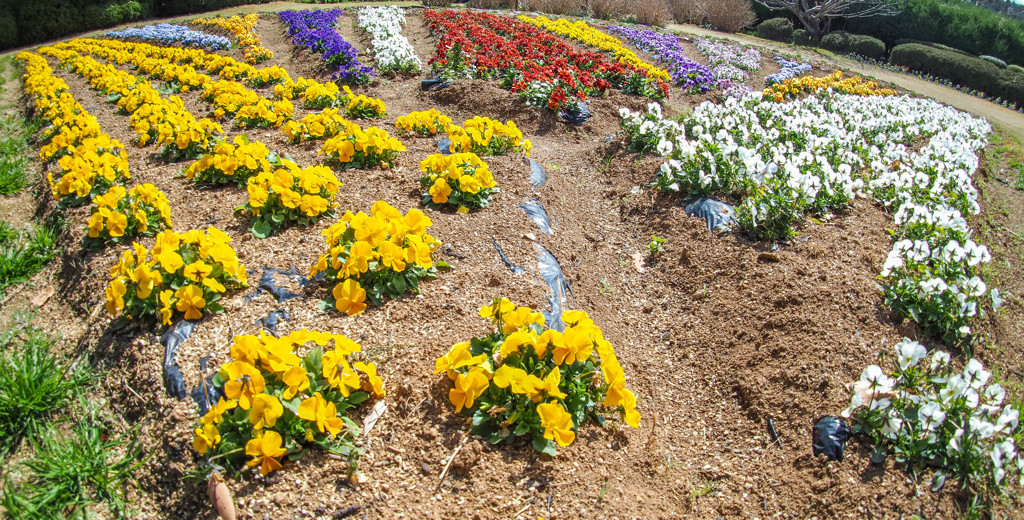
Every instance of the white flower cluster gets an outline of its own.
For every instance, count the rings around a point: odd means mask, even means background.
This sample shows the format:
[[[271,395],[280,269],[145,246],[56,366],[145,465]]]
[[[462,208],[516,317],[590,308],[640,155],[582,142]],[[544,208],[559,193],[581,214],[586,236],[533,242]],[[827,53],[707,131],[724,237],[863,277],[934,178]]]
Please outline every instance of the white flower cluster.
[[[402,35],[402,27],[405,23],[404,11],[396,6],[382,6],[380,7],[364,7],[359,9],[357,15],[357,25],[370,34],[372,51],[378,71],[417,72],[421,69],[422,63],[408,39]]]
[[[858,425],[879,444],[891,445],[899,461],[915,464],[928,464],[945,468],[938,471],[941,479],[947,470],[962,480],[984,480],[998,486],[1003,483],[1008,473],[1016,473],[1024,486],[1024,459],[1016,452],[1014,439],[1020,427],[1018,410],[1005,401],[1007,392],[997,383],[988,384],[991,375],[977,359],[970,359],[962,371],[955,370],[947,353],[935,350],[926,364],[927,352],[918,342],[906,339],[895,346],[896,372],[890,375],[877,365],[868,366],[854,387],[850,405],[842,414],[846,417],[856,414]]]
[[[657,183],[662,189],[698,195],[714,193],[749,193],[737,211],[739,225],[753,235],[777,241],[793,235],[792,225],[805,213],[823,213],[849,206],[860,193],[872,195],[896,211],[897,240],[884,271],[887,304],[900,315],[910,317],[949,342],[958,342],[970,333],[969,319],[975,315],[985,289],[973,272],[978,264],[991,260],[987,248],[972,241],[964,216],[978,212],[977,193],[969,176],[978,166],[977,150],[983,147],[991,128],[987,122],[930,100],[907,97],[872,97],[840,95],[828,91],[796,101],[777,103],[753,94],[738,98],[727,98],[720,104],[702,103],[682,122],[663,119],[659,106],[651,103],[646,114],[621,109],[622,126],[635,150],[655,152],[667,158],[658,171]],[[926,137],[927,142],[915,152],[911,145]],[[927,258],[919,254],[927,246]]]

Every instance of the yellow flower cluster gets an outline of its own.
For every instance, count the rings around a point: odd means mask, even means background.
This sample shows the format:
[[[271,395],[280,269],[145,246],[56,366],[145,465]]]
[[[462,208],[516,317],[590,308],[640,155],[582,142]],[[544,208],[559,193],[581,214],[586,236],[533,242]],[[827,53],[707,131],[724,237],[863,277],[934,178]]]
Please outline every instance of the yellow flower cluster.
[[[454,383],[448,397],[458,413],[467,410],[473,414],[474,433],[488,438],[493,443],[512,440],[519,436],[532,435],[535,450],[553,453],[552,442],[567,447],[574,441],[579,426],[573,418],[597,417],[595,408],[599,400],[604,407],[618,410],[628,425],[637,427],[640,419],[635,395],[625,387],[625,376],[612,347],[585,311],[568,311],[561,316],[566,328],[561,332],[544,327],[545,316],[527,307],[518,307],[502,297],[480,309],[480,317],[492,319],[497,329],[497,333],[454,345],[449,352],[436,361],[435,374],[445,373]]]
[[[502,155],[510,151],[519,151],[529,156],[533,144],[528,139],[524,139],[523,134],[511,119],[505,123],[480,116],[467,120],[462,127],[455,125],[449,125],[447,129],[448,136],[452,143],[450,152],[471,152],[482,156],[495,155]]]
[[[456,208],[459,213],[488,206],[492,195],[497,192],[496,184],[487,164],[474,153],[457,153],[449,155],[435,154],[420,162],[420,170],[427,174],[420,179],[422,187],[427,188],[428,192],[423,195],[423,205],[433,209],[446,205]]]
[[[348,101],[346,109],[348,116],[356,118],[383,118],[386,114],[386,105],[381,99],[369,97],[363,94],[355,95],[348,85],[344,85],[343,90]]]
[[[284,68],[277,66],[273,66],[256,70],[254,73],[249,74],[249,82],[252,87],[257,88],[261,88],[268,85],[273,85],[292,82],[290,76]]]
[[[56,160],[62,172],[59,180],[55,181],[53,172],[48,172],[47,176],[54,198],[59,200],[72,195],[77,203],[86,203],[89,196],[100,195],[116,184],[124,184],[129,178],[127,155],[120,143],[102,132],[98,123],[72,96],[66,83],[53,75],[53,71],[44,57],[22,51],[16,58],[25,63],[25,90],[33,99],[37,113],[52,124],[43,137],[49,141],[41,148],[40,158],[44,163]]]
[[[233,143],[221,142],[214,146],[212,152],[204,155],[188,167],[185,173],[186,178],[199,184],[229,184],[234,183],[242,187],[250,177],[262,172],[270,172],[272,154],[266,146],[258,141],[250,141],[244,136],[235,136]]]
[[[449,117],[441,113],[435,109],[431,109],[426,111],[415,111],[405,116],[400,117],[396,119],[395,124],[401,133],[408,132],[414,132],[422,136],[433,136],[439,133],[446,132],[447,128],[454,122]]]
[[[172,63],[165,59],[150,57],[137,60],[137,69],[147,74],[150,79],[156,79],[165,82],[176,90],[183,93],[199,88],[212,80],[209,76],[199,73],[191,66]]]
[[[342,117],[337,108],[329,108],[321,112],[311,113],[305,116],[298,122],[293,120],[286,123],[282,128],[282,132],[294,143],[299,143],[307,140],[326,139],[342,133],[351,134],[355,132],[358,126]]]
[[[787,100],[795,99],[803,93],[812,94],[829,89],[838,93],[865,96],[890,96],[898,94],[895,90],[881,87],[876,81],[867,81],[861,76],[853,76],[844,78],[842,72],[838,70],[827,76],[821,77],[805,76],[785,80],[765,89],[762,93],[764,99],[780,102]]]
[[[303,169],[290,160],[283,160],[275,171],[266,170],[248,180],[248,203],[241,208],[255,217],[252,229],[253,234],[259,238],[264,238],[271,233],[292,223],[308,226],[325,216],[330,216],[335,206],[335,198],[341,184],[329,167],[321,166],[313,166]]]
[[[135,241],[132,245],[133,250],[123,252],[119,262],[110,269],[111,280],[105,292],[107,312],[116,317],[121,312],[127,319],[141,319],[158,316],[163,325],[171,325],[175,316],[180,315],[189,320],[201,319],[205,311],[215,315],[225,310],[218,302],[228,289],[247,286],[246,268],[239,263],[235,250],[230,246],[231,238],[214,226],[205,231],[193,230],[180,234],[170,230],[158,233],[152,251]]]
[[[92,213],[87,223],[88,237],[105,241],[118,242],[124,239],[140,236],[152,236],[165,229],[171,229],[170,207],[165,194],[153,185],[148,183],[133,187],[129,192],[123,186],[113,186],[105,194],[94,197],[93,202]]]
[[[348,212],[335,224],[323,232],[330,252],[321,256],[309,273],[311,279],[323,272],[327,280],[338,282],[331,291],[337,311],[353,315],[361,313],[366,307],[366,300],[378,307],[384,295],[398,297],[410,290],[417,292],[419,280],[435,274],[435,265],[432,256],[433,251],[441,244],[425,231],[432,225],[431,219],[417,209],[410,209],[405,215],[384,201],[378,201],[372,206],[370,214]]]
[[[154,141],[164,146],[163,155],[172,159],[197,156],[211,148],[216,134],[223,134],[223,129],[216,123],[207,119],[197,120],[184,106],[184,102],[175,96],[165,99],[147,82],[109,65],[102,65],[90,56],[83,56],[78,51],[87,52],[89,48],[97,48],[106,53],[115,51],[94,45],[82,40],[74,40],[52,47],[40,48],[40,53],[56,57],[88,80],[93,87],[99,89],[118,100],[118,106],[123,112],[131,114],[131,123],[137,134],[137,143],[142,147]]]
[[[262,47],[259,37],[255,31],[255,27],[258,21],[258,15],[254,13],[241,17],[236,15],[226,18],[221,16],[195,19],[194,23],[206,26],[214,26],[227,31],[236,38],[238,46],[244,49],[244,58],[248,64],[256,64],[270,59],[274,56],[273,52]]]
[[[562,36],[570,38],[589,46],[595,47],[603,51],[611,52],[619,63],[636,67],[644,71],[647,77],[669,82],[671,81],[671,75],[665,70],[654,66],[644,61],[632,51],[622,45],[622,41],[616,38],[595,29],[582,20],[572,21],[565,19],[552,20],[542,15],[532,18],[521,14],[517,19],[524,22],[541,28]]]
[[[263,476],[282,468],[280,460],[288,451],[299,452],[303,445],[342,444],[351,455],[350,464],[360,453],[354,442],[358,435],[358,426],[346,416],[346,412],[373,395],[381,399],[385,394],[384,383],[374,363],[362,361],[361,345],[342,335],[300,329],[279,338],[266,334],[236,336],[230,349],[231,361],[221,366],[214,383],[223,389],[224,396],[203,415],[195,432],[193,447],[199,454],[219,457],[236,466],[258,467]],[[309,343],[316,345],[307,352],[300,355]],[[324,351],[330,343],[334,348]],[[239,448],[244,445],[244,456]]]
[[[263,97],[236,81],[219,81],[205,84],[201,98],[210,102],[214,105],[214,117],[218,118],[227,117],[235,117],[235,127],[253,128],[258,127],[277,127],[291,118],[294,112],[294,106],[290,100],[284,99],[273,101]]]
[[[376,127],[371,127],[364,130],[357,125],[351,124],[341,129],[339,133],[325,141],[321,148],[319,153],[328,156],[328,163],[343,169],[356,168],[373,168],[377,167],[390,168],[395,164],[398,154],[407,150],[398,139],[392,137],[383,129]]]

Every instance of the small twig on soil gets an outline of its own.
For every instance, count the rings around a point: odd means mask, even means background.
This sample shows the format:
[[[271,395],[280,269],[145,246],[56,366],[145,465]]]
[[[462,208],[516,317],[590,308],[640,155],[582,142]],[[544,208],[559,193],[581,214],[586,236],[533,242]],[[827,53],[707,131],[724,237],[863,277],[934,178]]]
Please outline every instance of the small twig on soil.
[[[1024,237],[1023,237],[1019,234],[1011,230],[1005,226],[1000,225],[999,227],[1001,228],[1012,235],[1020,240],[1024,241]]]
[[[532,504],[528,504],[514,514],[511,516],[514,518],[518,517],[520,515],[530,508]]]
[[[441,472],[439,481],[435,489],[435,491],[439,490],[444,481],[447,474],[454,459],[470,437],[470,434],[467,432],[463,437],[456,448],[454,450],[449,459],[445,465],[442,472]]]
[[[362,505],[352,505],[341,509],[334,513],[333,518],[338,519],[345,518],[353,515],[357,513],[362,509]]]
[[[768,431],[773,440],[772,444],[779,443],[780,448],[784,448],[781,442],[781,436],[777,432],[772,419],[768,417],[767,422]],[[768,445],[771,446],[771,444]]]
[[[125,388],[132,394],[137,398],[138,398],[140,402],[145,403],[145,400],[132,388],[128,384],[125,380],[122,380],[122,383]]]
[[[657,424],[657,414],[653,412],[652,417],[652,426],[645,448],[650,450],[655,440],[655,432]]]

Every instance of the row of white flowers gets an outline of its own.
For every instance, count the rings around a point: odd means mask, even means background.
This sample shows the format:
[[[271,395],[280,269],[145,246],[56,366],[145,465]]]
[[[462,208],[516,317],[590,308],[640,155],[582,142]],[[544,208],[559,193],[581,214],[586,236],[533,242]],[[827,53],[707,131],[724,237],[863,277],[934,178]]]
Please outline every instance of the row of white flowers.
[[[409,41],[402,33],[402,27],[405,23],[404,11],[397,6],[361,7],[357,13],[357,25],[368,32],[371,37],[371,51],[375,59],[377,69],[382,72],[391,71],[410,73],[421,71],[422,63]]]
[[[868,365],[855,385],[849,408],[842,413],[844,417],[856,416],[856,429],[866,434],[879,446],[890,445],[898,460],[914,466],[930,465],[939,468],[932,480],[935,487],[941,486],[948,475],[980,487],[1004,485],[1007,476],[1016,474],[1024,486],[1024,460],[1016,451],[1015,440],[1020,434],[1019,410],[1006,401],[1006,391],[1000,384],[990,381],[991,375],[976,358],[968,360],[962,371],[954,369],[948,353],[934,350],[929,360],[925,346],[906,338],[895,346],[895,364],[893,372],[888,373],[877,365]]]
[[[746,196],[737,211],[737,223],[752,235],[773,240],[786,239],[795,234],[793,227],[806,213],[820,214],[848,207],[857,196],[872,195],[895,211],[896,241],[882,273],[886,302],[898,315],[916,320],[922,327],[951,344],[965,341],[971,332],[969,323],[987,289],[975,273],[978,265],[990,260],[988,249],[974,242],[963,216],[979,212],[977,193],[970,176],[978,167],[977,151],[985,145],[991,126],[985,121],[930,100],[907,97],[865,97],[824,92],[798,101],[779,103],[762,99],[758,94],[726,99],[720,104],[703,103],[681,122],[663,118],[659,105],[651,104],[645,114],[621,109],[622,124],[635,150],[654,152],[667,158],[656,175],[661,189],[695,195],[738,193]]]

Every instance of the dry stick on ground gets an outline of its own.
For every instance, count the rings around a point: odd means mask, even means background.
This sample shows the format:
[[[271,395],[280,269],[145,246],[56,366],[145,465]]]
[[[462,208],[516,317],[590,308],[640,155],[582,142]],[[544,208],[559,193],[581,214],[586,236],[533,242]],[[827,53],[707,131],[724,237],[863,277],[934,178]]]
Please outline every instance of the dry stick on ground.
[[[455,448],[448,461],[445,465],[442,472],[441,472],[439,481],[435,489],[435,492],[440,489],[454,459],[470,437],[470,434],[467,432],[460,441],[457,447]]]

